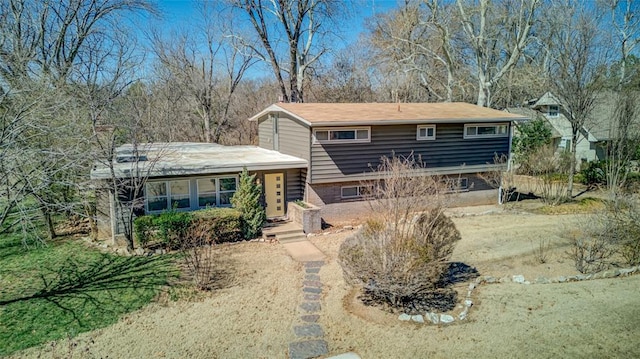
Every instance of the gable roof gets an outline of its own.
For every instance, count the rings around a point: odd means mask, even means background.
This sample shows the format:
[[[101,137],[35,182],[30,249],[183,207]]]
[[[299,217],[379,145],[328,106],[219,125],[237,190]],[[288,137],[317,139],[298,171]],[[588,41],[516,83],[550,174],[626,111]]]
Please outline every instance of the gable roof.
[[[547,92],[537,100],[531,107],[534,108],[538,108],[542,106],[555,105],[560,105],[561,103],[557,97],[553,94],[551,92]]]
[[[283,112],[310,126],[329,126],[352,125],[420,123],[422,122],[447,123],[458,122],[462,123],[475,122],[510,121],[525,120],[526,117],[497,110],[466,103],[454,102],[456,103],[279,103],[271,105],[248,120],[253,121],[258,120],[270,113],[277,112]]]

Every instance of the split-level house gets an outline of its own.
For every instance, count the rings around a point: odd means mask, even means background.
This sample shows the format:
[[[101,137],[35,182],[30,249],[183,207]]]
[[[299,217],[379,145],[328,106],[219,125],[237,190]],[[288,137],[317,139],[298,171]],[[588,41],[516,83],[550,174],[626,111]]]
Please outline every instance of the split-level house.
[[[133,182],[140,184],[138,205],[133,207],[135,214],[156,213],[173,208],[186,211],[209,207],[230,206],[230,199],[237,189],[239,174],[245,167],[264,187],[264,202],[268,218],[287,216],[287,203],[302,200],[317,206],[362,200],[363,188],[368,181],[379,175],[376,171],[383,156],[412,156],[424,165],[424,175],[436,174],[455,177],[458,181],[458,190],[467,191],[489,190],[477,174],[506,166],[493,163],[496,156],[509,155],[512,137],[512,122],[527,119],[519,115],[464,103],[415,103],[411,104],[383,103],[278,103],[268,107],[248,120],[257,122],[259,146],[226,146],[202,143],[161,143],[141,145],[134,149],[129,144],[116,149],[116,157],[109,166],[97,165],[90,175],[97,181],[116,181],[124,186]],[[104,199],[105,227],[112,236],[122,232],[117,219],[122,215],[116,205],[116,196],[127,197],[127,191],[111,192]],[[140,176],[144,176],[144,181],[129,181]]]
[[[494,162],[496,155],[510,155],[512,122],[527,119],[522,116],[465,103],[278,103],[268,107],[249,120],[258,122],[259,142],[260,147],[301,158],[308,162],[308,168],[300,173],[301,198],[310,203],[320,206],[327,204],[361,199],[363,184],[377,176],[376,172],[382,156],[413,156],[424,164],[425,173],[456,176],[460,179],[459,188],[463,190],[480,190],[489,188],[476,174],[497,168]],[[265,181],[266,194],[272,190]]]

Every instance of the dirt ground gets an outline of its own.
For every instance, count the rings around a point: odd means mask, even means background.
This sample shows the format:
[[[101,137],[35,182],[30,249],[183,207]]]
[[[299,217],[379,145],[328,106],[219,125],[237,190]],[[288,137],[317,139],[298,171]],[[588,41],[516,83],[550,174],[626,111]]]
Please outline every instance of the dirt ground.
[[[359,304],[350,288],[344,281],[336,259],[340,244],[352,231],[310,237],[311,241],[328,256],[328,262],[319,273],[324,284],[320,322],[332,356],[352,350],[364,358],[548,358],[564,357],[623,358],[640,357],[640,302],[638,295],[640,276],[558,284],[489,284],[479,286],[473,293],[474,304],[466,321],[445,326],[423,325],[397,321],[397,315]],[[292,328],[298,314],[296,308],[300,304],[303,273],[300,264],[293,261],[279,244],[243,243],[218,248],[220,288],[203,297],[175,302],[163,300],[124,318],[114,326],[79,335],[71,343],[67,340],[19,353],[18,357],[135,358],[286,358],[288,345],[294,338]],[[457,209],[452,215],[462,235],[452,259],[477,268],[480,274],[498,277],[521,274],[529,281],[541,277],[577,274],[567,254],[569,243],[566,233],[571,227],[584,225],[584,215],[544,215],[508,212],[495,214],[495,207]],[[534,254],[541,240],[548,241],[547,262],[541,264]]]

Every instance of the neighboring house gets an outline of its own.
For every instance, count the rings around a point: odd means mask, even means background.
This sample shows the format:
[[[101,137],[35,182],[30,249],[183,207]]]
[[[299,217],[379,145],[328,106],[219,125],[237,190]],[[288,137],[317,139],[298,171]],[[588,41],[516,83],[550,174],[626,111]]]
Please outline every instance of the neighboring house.
[[[479,190],[489,188],[476,174],[494,169],[494,156],[510,154],[512,121],[522,120],[526,117],[464,103],[279,103],[270,106],[250,119],[258,122],[260,147],[305,159],[310,164],[304,179],[304,200],[318,206],[361,199],[362,185],[377,176],[375,172],[382,156],[407,156],[412,154],[423,161],[426,167],[425,173],[459,176],[461,189]]]
[[[572,127],[559,100],[552,93],[548,92],[538,99],[526,102],[526,107],[516,108],[507,108],[508,112],[524,115],[532,119],[539,118],[544,118],[550,126],[552,133],[552,143],[556,151],[571,151]],[[579,167],[581,163],[592,161],[598,159],[598,151],[597,140],[591,133],[586,125],[578,132],[578,139],[576,147],[576,160]]]
[[[229,206],[231,197],[237,188],[239,173],[245,168],[256,174],[263,187],[267,217],[274,218],[286,216],[287,203],[301,199],[318,206],[329,204],[362,200],[363,185],[378,176],[376,171],[382,157],[415,155],[426,166],[424,173],[451,176],[459,181],[459,190],[488,190],[488,186],[477,174],[506,166],[494,164],[495,155],[509,155],[512,137],[512,122],[527,119],[522,116],[465,103],[422,103],[418,104],[376,103],[280,103],[269,106],[249,120],[258,122],[259,146],[227,146],[199,143],[170,143],[139,146],[140,157],[134,158],[131,145],[118,148],[116,158],[110,166],[98,165],[91,173],[92,180],[111,181],[115,176],[124,186],[135,172],[147,179],[135,214],[156,213],[172,208],[185,211],[214,206]],[[123,215],[117,212],[114,193],[110,193],[99,206],[110,209],[102,221],[111,237],[123,232],[116,219]]]

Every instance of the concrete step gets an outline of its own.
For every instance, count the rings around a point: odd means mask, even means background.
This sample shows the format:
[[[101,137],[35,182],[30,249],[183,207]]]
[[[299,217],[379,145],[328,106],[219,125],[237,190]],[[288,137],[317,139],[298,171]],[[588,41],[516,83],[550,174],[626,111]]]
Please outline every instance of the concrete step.
[[[295,242],[306,241],[307,239],[306,235],[301,231],[297,233],[291,233],[283,235],[280,235],[280,234],[276,236],[277,240],[281,243],[290,243]]]

